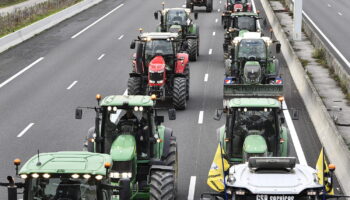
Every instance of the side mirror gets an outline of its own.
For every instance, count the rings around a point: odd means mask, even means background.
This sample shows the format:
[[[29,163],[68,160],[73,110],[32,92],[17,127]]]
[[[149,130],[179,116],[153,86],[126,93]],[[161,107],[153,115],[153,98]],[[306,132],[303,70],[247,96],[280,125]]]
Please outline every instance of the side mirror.
[[[197,20],[198,18],[198,13],[196,11],[194,14],[194,19]]]
[[[219,110],[217,109],[215,114],[213,118],[215,120],[219,121],[221,119],[223,112],[223,110]]]
[[[75,119],[82,119],[82,109],[78,108],[75,110]]]
[[[155,124],[158,125],[159,125],[164,122],[164,116],[156,116],[155,119]]]
[[[154,12],[154,17],[157,21],[158,19],[158,12],[156,12],[158,11]]]
[[[136,44],[137,43],[133,40],[130,45],[130,49],[135,49]]]
[[[278,43],[276,45],[276,53],[280,53],[281,51],[281,45],[282,44]]]
[[[295,109],[292,109],[291,111],[292,115],[293,116],[291,116],[293,120],[299,120],[299,111]]]
[[[176,118],[176,110],[172,108],[173,109],[169,109],[168,112],[169,120],[175,120]]]
[[[285,118],[283,117],[280,118],[281,124],[284,124],[285,122]]]

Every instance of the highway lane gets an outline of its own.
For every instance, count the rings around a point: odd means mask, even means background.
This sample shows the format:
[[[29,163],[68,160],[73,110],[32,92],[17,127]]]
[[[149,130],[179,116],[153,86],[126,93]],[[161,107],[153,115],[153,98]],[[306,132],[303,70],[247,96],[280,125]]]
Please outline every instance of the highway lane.
[[[350,2],[346,0],[308,0],[303,2],[303,10],[317,26],[329,40],[339,51],[344,57],[347,61],[345,62],[335,53],[341,63],[345,64],[345,68],[349,74],[350,71],[350,65],[349,63],[350,57],[348,41],[346,36],[350,34],[350,28],[349,30],[348,25],[350,18],[350,13],[348,12],[350,8]],[[326,43],[328,47],[334,51],[334,50],[324,38],[325,37],[320,36],[322,40]]]
[[[14,172],[11,162],[13,158],[20,157],[24,160],[36,153],[38,148],[42,152],[64,150],[80,150],[88,128],[93,124],[93,113],[85,112],[83,121],[73,120],[74,108],[79,105],[95,105],[94,97],[97,92],[106,95],[115,93],[122,94],[126,87],[127,75],[130,70],[130,58],[133,51],[128,49],[131,40],[137,36],[137,29],[142,26],[146,30],[154,30],[157,23],[153,18],[153,12],[161,8],[160,1],[149,0],[143,4],[142,10],[137,0],[122,1],[118,0],[108,0],[64,22],[50,30],[0,55],[1,83],[24,67],[29,65],[42,56],[44,59],[17,78],[0,89],[0,128],[2,126],[0,146],[2,167],[0,170],[1,178]],[[191,64],[191,95],[187,110],[178,112],[176,121],[167,121],[166,125],[173,128],[179,144],[179,199],[187,199],[189,187],[191,177],[197,177],[193,188],[197,199],[202,192],[210,190],[205,184],[207,175],[214,153],[216,145],[216,129],[224,123],[223,119],[219,122],[212,120],[215,109],[221,107],[222,103],[223,58],[222,53],[223,30],[220,25],[220,13],[216,10],[223,7],[215,2],[214,7],[216,11],[210,14],[201,12],[198,21],[201,31],[201,45],[199,61]],[[318,140],[306,112],[301,112],[301,120],[295,122],[298,133],[307,156],[309,164],[313,164],[319,150]],[[305,110],[293,84],[286,84],[286,97],[288,106]],[[70,38],[122,3],[124,5],[74,39]],[[285,82],[292,83],[288,70],[284,69]],[[166,5],[173,6],[183,6],[181,2],[166,1]],[[31,123],[35,123],[19,138],[16,136]],[[203,123],[199,124],[199,114],[203,110]],[[294,148],[290,154],[295,155]]]

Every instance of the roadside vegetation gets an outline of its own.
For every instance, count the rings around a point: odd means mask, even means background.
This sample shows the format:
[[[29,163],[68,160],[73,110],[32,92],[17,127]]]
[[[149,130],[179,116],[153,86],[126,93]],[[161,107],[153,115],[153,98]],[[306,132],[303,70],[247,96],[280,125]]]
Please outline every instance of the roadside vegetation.
[[[28,0],[0,0],[0,8],[2,8],[17,4]]]
[[[16,11],[16,12],[8,14],[4,16],[0,16],[0,38],[8,34],[16,31],[35,22],[44,18],[60,11],[81,1],[82,0],[50,0],[45,2],[38,4],[32,7]]]

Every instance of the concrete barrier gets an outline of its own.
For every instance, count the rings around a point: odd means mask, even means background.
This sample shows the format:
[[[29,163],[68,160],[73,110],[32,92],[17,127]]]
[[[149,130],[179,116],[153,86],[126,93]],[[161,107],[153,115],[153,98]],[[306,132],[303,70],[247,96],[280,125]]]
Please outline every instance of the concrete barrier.
[[[350,153],[348,148],[332,120],[328,112],[311,81],[308,77],[303,68],[288,39],[281,26],[277,17],[274,13],[268,1],[269,0],[261,0],[261,2],[277,39],[281,42],[282,48],[282,53],[288,65],[291,75],[298,90],[303,100],[313,124],[315,128],[322,145],[324,146],[330,162],[336,164],[337,168],[335,172],[339,182],[345,194],[350,196],[350,184],[348,184],[350,179]]]
[[[50,28],[67,19],[93,6],[102,1],[103,0],[85,0],[81,2],[63,10],[46,18],[45,18],[30,25],[17,31],[5,36],[0,39],[0,53],[5,51],[10,48],[24,41],[45,30]]]

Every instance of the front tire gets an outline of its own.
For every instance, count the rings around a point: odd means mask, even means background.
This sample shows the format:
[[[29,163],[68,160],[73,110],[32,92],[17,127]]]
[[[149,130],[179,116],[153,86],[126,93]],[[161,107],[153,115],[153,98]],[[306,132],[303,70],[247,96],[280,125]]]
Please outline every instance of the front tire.
[[[186,40],[188,41],[188,46],[189,60],[191,61],[195,61],[197,60],[198,52],[198,43],[197,39],[190,39]]]
[[[129,77],[128,82],[128,95],[141,95],[141,77]]]
[[[174,80],[173,93],[172,91],[173,100],[173,104],[176,110],[182,110],[186,109],[187,104],[186,99],[186,91],[187,89],[186,78],[182,77],[175,77]]]
[[[190,96],[190,69],[188,66],[185,70],[186,80],[186,100],[189,100]]]
[[[175,183],[174,172],[156,170],[151,172],[150,180],[150,200],[174,200],[175,198]]]
[[[175,197],[177,193],[177,189],[178,171],[178,152],[176,139],[175,137],[171,137],[170,146],[169,151],[165,159],[165,162],[167,166],[172,166],[174,170],[174,187]]]

